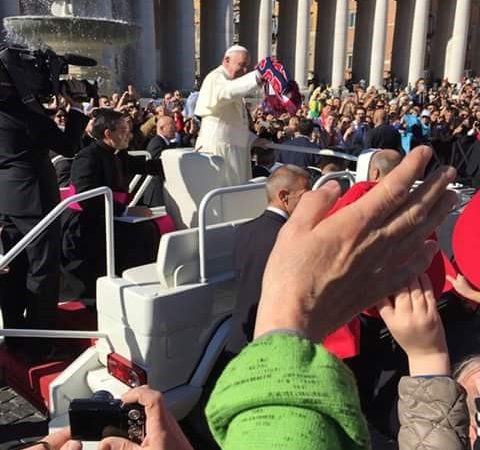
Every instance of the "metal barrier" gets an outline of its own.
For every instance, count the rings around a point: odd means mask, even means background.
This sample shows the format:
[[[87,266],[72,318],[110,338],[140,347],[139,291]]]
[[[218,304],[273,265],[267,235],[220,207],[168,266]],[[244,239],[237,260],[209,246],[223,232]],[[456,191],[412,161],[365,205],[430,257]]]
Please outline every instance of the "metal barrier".
[[[350,183],[350,188],[355,182],[355,177],[353,173],[349,171],[342,171],[336,172],[329,173],[319,178],[315,183],[312,188],[313,192],[318,189],[327,182],[331,180],[344,179],[348,179]]]
[[[67,209],[69,205],[85,200],[103,195],[105,199],[106,258],[106,275],[110,278],[115,278],[114,230],[113,197],[112,191],[106,187],[101,187],[77,194],[62,201],[51,211],[14,246],[4,255],[0,256],[0,270],[5,268],[30,244]],[[61,330],[36,330],[14,329],[0,329],[0,336],[24,337],[67,338],[104,338],[108,340],[108,336],[104,333]]]
[[[206,224],[206,209],[210,201],[215,197],[222,194],[237,192],[245,192],[258,189],[264,190],[266,183],[262,182],[263,183],[253,183],[242,185],[228,187],[218,188],[208,192],[203,198],[199,206],[198,215],[199,250],[200,280],[201,283],[207,283],[206,269],[205,248]]]

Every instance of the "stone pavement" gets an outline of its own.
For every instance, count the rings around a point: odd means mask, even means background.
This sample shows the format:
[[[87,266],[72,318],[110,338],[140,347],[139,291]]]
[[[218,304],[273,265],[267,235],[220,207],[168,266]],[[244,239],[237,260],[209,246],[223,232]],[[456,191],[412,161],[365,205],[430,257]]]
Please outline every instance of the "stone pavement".
[[[48,433],[48,422],[46,416],[42,414],[32,405],[25,399],[11,388],[7,386],[0,386],[0,450],[8,450],[10,447],[34,441]]]

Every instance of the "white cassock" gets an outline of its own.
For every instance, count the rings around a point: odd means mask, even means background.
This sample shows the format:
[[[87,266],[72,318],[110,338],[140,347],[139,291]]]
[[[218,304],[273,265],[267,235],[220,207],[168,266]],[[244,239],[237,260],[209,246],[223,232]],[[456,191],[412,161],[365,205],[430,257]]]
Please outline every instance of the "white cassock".
[[[224,166],[225,186],[245,184],[251,177],[250,147],[257,136],[249,131],[249,122],[244,97],[254,91],[257,87],[257,72],[253,71],[241,77],[234,79],[229,79],[226,71],[223,66],[219,66],[207,75],[201,87],[196,105],[195,114],[202,117],[201,127],[195,148],[204,152],[212,153],[223,157],[225,161]]]

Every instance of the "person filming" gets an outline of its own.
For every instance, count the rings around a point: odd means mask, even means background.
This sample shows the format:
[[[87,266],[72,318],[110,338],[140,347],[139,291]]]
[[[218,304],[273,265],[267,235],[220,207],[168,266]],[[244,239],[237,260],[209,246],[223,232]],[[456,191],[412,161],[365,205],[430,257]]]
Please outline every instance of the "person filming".
[[[65,130],[61,130],[47,114],[41,103],[49,99],[54,92],[51,80],[59,76],[50,71],[48,63],[59,57],[52,52],[29,52],[16,49],[2,48],[0,54],[0,191],[0,239],[6,252],[31,230],[52,209],[59,203],[59,192],[55,171],[49,157],[49,150],[68,157],[73,156],[78,149],[87,120],[82,111],[80,103],[68,98],[69,107]],[[48,228],[11,263],[6,274],[0,276],[0,304],[2,311],[4,328],[50,329],[54,326],[59,284],[60,229],[58,220]],[[34,349],[28,344],[32,354],[40,356],[51,352],[50,344],[36,339]],[[19,345],[19,339],[7,339],[7,345]]]

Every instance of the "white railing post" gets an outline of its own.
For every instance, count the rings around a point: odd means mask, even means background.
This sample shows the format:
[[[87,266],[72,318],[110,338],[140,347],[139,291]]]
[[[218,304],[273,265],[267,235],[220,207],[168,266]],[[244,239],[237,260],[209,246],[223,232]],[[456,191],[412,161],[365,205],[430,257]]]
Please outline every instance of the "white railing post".
[[[203,198],[199,206],[198,217],[199,262],[200,282],[205,283],[207,282],[205,249],[206,241],[206,208],[210,201],[215,197],[222,194],[260,189],[264,190],[266,183],[264,182],[262,183],[252,183],[228,187],[218,188],[208,192]]]

